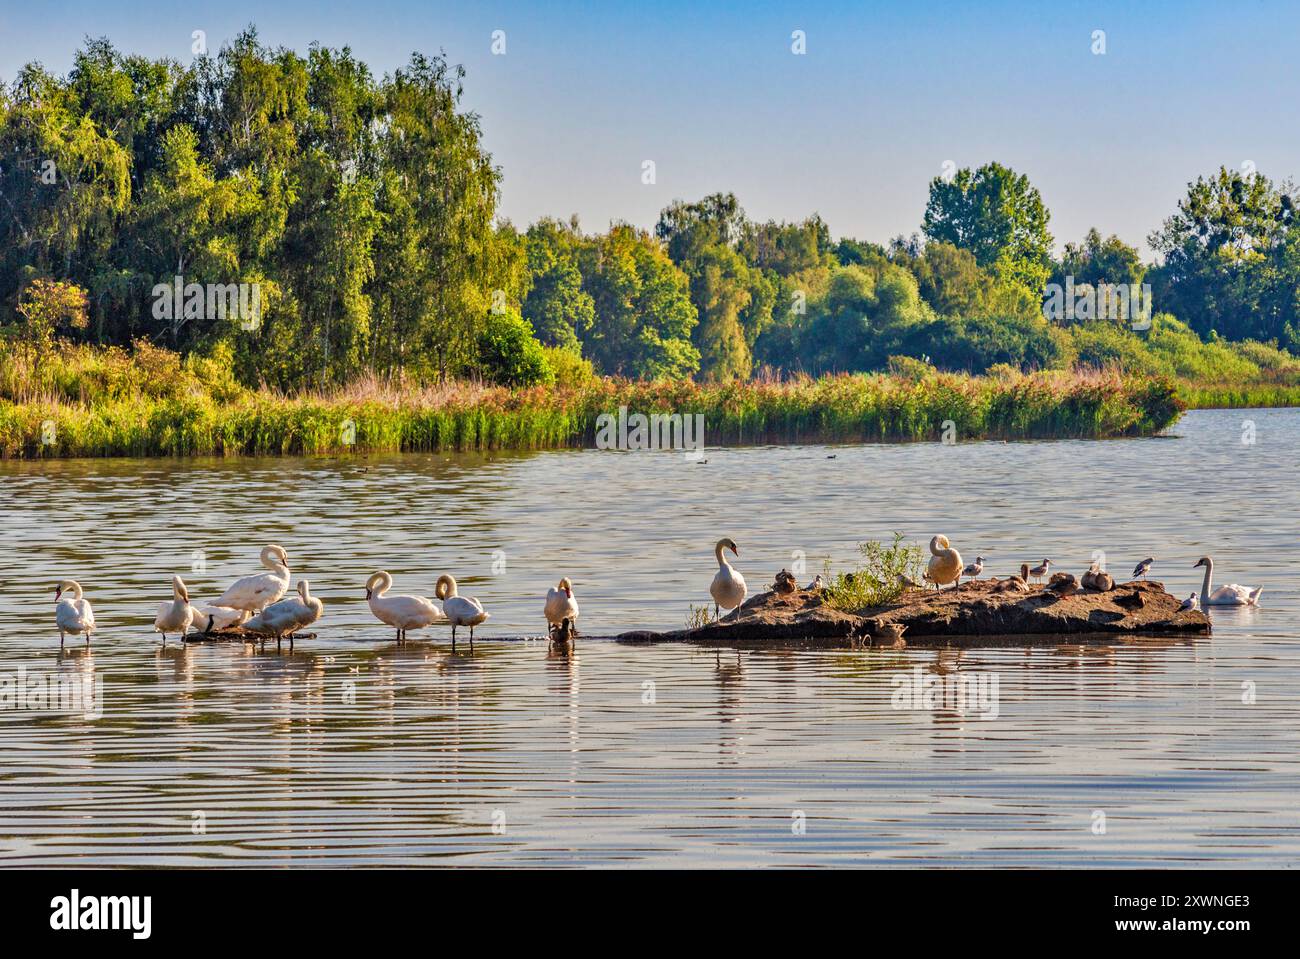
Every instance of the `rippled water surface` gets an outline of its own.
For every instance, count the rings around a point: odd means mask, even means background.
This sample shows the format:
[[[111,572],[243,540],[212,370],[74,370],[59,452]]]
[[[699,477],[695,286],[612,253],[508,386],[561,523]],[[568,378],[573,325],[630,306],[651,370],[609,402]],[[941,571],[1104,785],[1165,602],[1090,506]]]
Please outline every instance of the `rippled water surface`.
[[[1300,410],[1190,413],[1168,438],[1126,441],[708,450],[706,465],[673,453],[586,452],[297,460],[0,462],[0,673],[40,681],[54,675],[100,680],[102,715],[0,709],[0,865],[737,865],[1293,866],[1300,862],[1300,605],[1290,548],[1300,504]],[[1099,548],[1118,574],[1154,553],[1156,577],[1183,595],[1200,588],[1195,559],[1213,554],[1218,579],[1266,587],[1262,610],[1215,612],[1213,638],[998,650],[718,650],[676,645],[631,646],[597,638],[633,628],[676,628],[707,595],[714,539],[733,536],[752,590],[804,556],[808,576],[895,529],[918,541],[940,531],[999,576],[1045,556],[1078,573]],[[254,571],[260,546],[277,541],[327,606],[318,637],[282,654],[229,644],[161,648],[150,627],[172,572],[183,573],[195,598],[213,598],[233,577]],[[451,655],[446,627],[415,634],[402,650],[362,601],[368,573],[390,570],[398,590],[431,595],[437,573],[450,570],[492,613],[471,655]],[[998,680],[997,717],[949,697],[935,709],[894,709],[895,680],[919,670],[952,685],[960,675]],[[541,594],[563,574],[574,580],[586,637],[565,657],[539,641]],[[51,588],[60,576],[80,580],[101,626],[91,649],[72,640],[60,657]]]

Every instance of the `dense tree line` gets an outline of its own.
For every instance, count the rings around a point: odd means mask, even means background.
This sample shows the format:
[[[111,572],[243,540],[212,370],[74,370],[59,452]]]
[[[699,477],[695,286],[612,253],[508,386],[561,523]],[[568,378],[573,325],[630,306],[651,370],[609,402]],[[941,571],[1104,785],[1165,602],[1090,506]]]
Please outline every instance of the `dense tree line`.
[[[540,382],[587,364],[597,372],[640,378],[746,379],[764,369],[819,372],[881,369],[906,356],[951,369],[1059,366],[1090,354],[1068,328],[1043,317],[1046,283],[1093,291],[1111,284],[1151,284],[1156,305],[1204,339],[1259,340],[1300,352],[1300,235],[1292,186],[1224,169],[1191,184],[1177,211],[1149,238],[1162,262],[1149,268],[1135,249],[1094,229],[1055,260],[1047,206],[1026,177],[995,162],[932,180],[919,234],[880,244],[832,236],[818,215],[793,223],[751,221],[731,193],[670,203],[651,232],[618,222],[602,233],[585,234],[576,220],[544,219],[521,231],[497,216],[500,174],[482,145],[478,118],[461,107],[463,73],[440,57],[417,56],[380,79],[346,49],[270,50],[248,29],[214,56],[199,56],[189,65],[122,54],[104,40],[88,41],[62,78],[32,63],[0,95],[0,318],[24,343],[46,346],[55,332],[96,343],[125,345],[142,339],[189,354],[229,356],[239,380],[290,389],[331,386],[367,372],[423,380],[476,374],[507,383]],[[159,303],[159,290],[177,284],[256,285],[257,317]],[[1089,344],[1112,342],[1094,331]]]

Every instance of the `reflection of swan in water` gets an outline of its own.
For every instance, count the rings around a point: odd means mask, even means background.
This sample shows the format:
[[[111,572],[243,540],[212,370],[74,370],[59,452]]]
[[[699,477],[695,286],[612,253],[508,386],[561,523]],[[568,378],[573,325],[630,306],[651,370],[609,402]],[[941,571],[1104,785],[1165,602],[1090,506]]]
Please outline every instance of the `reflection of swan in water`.
[[[189,598],[186,586],[179,575],[172,575],[173,598],[172,602],[164,602],[159,605],[154,624],[154,631],[162,634],[164,647],[166,645],[167,633],[180,634],[182,638],[193,620],[193,612],[189,604]]]
[[[943,534],[932,537],[929,546],[931,555],[926,572],[926,578],[938,588],[958,580],[963,570],[963,562],[959,552],[950,546],[949,540]]]
[[[62,580],[56,587],[56,623],[60,632],[61,648],[63,647],[66,633],[79,634],[84,633],[89,646],[91,633],[95,630],[95,621],[92,608],[88,600],[84,599],[82,587],[75,580]],[[70,598],[62,598],[64,592],[71,593]]]
[[[715,602],[715,619],[720,617],[720,608],[737,609],[743,602],[747,592],[747,586],[742,575],[732,567],[723,554],[723,548],[729,549],[738,557],[738,548],[731,538],[722,538],[715,544],[715,555],[719,568],[710,585],[710,594]]]
[[[1221,606],[1256,606],[1264,588],[1252,588],[1235,584],[1230,584],[1212,590],[1213,560],[1207,556],[1200,559],[1193,568],[1206,567],[1200,601],[1203,607],[1208,605]]]

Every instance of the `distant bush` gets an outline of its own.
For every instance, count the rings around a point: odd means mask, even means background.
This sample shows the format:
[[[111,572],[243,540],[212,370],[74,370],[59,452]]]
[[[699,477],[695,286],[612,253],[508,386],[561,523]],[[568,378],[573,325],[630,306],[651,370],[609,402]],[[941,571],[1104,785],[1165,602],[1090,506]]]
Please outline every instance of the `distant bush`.
[[[550,384],[555,381],[555,375],[547,360],[542,344],[535,337],[531,324],[516,313],[507,311],[499,314],[490,314],[486,324],[478,339],[479,361],[485,377],[492,382],[505,386],[528,386]]]
[[[554,382],[557,387],[568,388],[575,388],[587,386],[595,379],[594,367],[591,361],[584,358],[578,353],[568,347],[543,347],[543,354],[548,365],[554,373]]]

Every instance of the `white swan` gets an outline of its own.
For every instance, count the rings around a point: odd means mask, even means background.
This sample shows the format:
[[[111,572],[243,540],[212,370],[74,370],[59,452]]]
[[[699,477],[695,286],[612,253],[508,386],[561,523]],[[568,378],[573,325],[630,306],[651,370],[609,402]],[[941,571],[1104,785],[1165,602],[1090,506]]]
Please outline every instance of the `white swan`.
[[[1193,568],[1205,567],[1203,586],[1200,597],[1200,603],[1202,607],[1209,605],[1226,606],[1238,606],[1257,605],[1264,588],[1252,588],[1235,584],[1231,584],[1212,590],[1213,560],[1209,557],[1202,557]]]
[[[425,597],[405,595],[386,596],[394,581],[387,571],[380,571],[373,574],[366,582],[366,598],[373,614],[382,622],[396,629],[398,644],[404,642],[406,630],[425,628],[439,622],[445,622],[447,617],[439,606]]]
[[[443,610],[447,619],[452,625],[453,652],[455,648],[456,626],[467,626],[470,631],[470,647],[473,652],[473,628],[490,618],[478,599],[458,596],[456,580],[450,574],[442,574],[437,581],[435,591],[436,595],[443,603]]]
[[[179,634],[183,638],[193,619],[193,611],[190,606],[187,589],[179,575],[173,575],[172,579],[173,601],[159,604],[154,625],[154,631],[162,634],[165,648],[167,633]]]
[[[963,569],[963,562],[959,552],[950,546],[949,540],[943,534],[932,537],[929,546],[931,555],[926,572],[926,578],[938,588],[958,581]]]
[[[243,625],[246,630],[263,636],[276,638],[278,644],[286,634],[290,636],[290,650],[293,650],[293,633],[318,621],[323,613],[322,601],[310,595],[308,579],[299,579],[296,596],[273,603]]]
[[[84,599],[82,587],[75,580],[61,580],[55,589],[56,607],[56,623],[60,632],[61,648],[64,644],[66,633],[85,634],[88,646],[91,634],[95,629],[95,621],[90,602]],[[62,598],[63,592],[70,592],[70,598]]]
[[[738,557],[738,548],[731,538],[723,538],[716,543],[714,552],[719,568],[710,585],[710,594],[715,602],[715,619],[720,618],[720,608],[735,610],[743,603],[747,593],[747,585],[742,575],[731,566],[723,554],[723,548],[729,549]]]
[[[214,601],[213,605],[257,612],[280,599],[288,589],[291,577],[287,554],[280,546],[272,544],[263,548],[260,554],[260,563],[272,572],[251,575],[238,580]]]
[[[566,577],[560,580],[557,588],[552,588],[548,590],[544,609],[544,613],[551,631],[563,626],[565,620],[569,621],[571,627],[575,627],[579,612],[578,604],[574,597],[570,580]]]
[[[252,615],[251,611],[207,603],[191,604],[192,626],[196,631],[209,632],[213,630],[222,630],[241,625]]]

